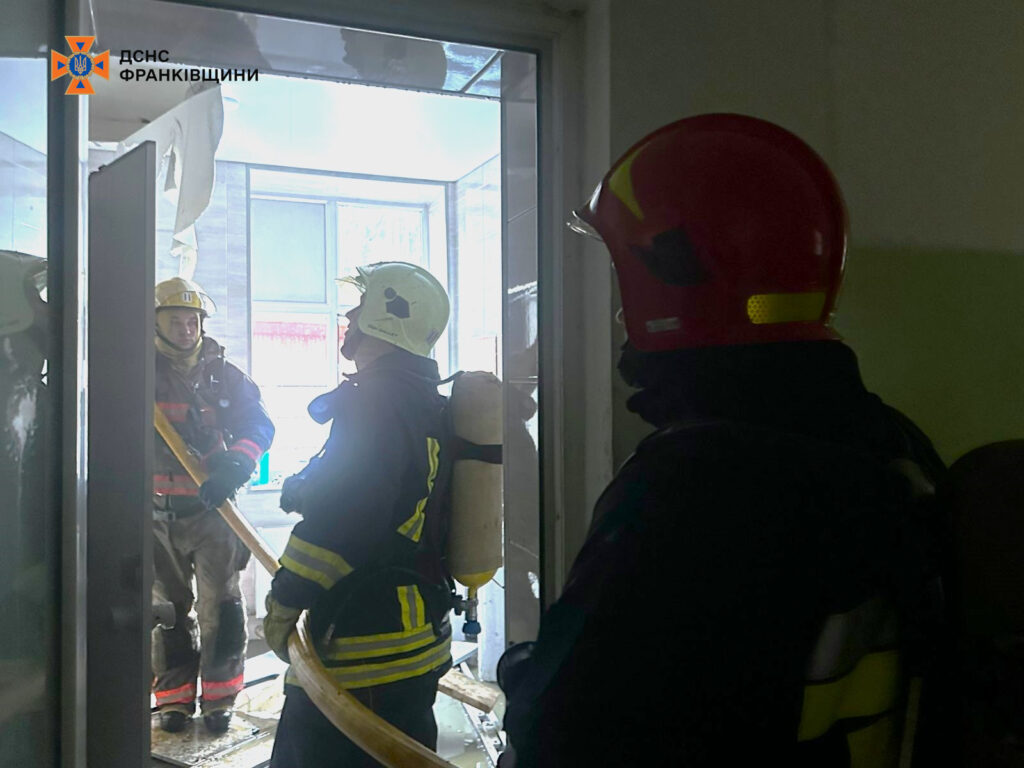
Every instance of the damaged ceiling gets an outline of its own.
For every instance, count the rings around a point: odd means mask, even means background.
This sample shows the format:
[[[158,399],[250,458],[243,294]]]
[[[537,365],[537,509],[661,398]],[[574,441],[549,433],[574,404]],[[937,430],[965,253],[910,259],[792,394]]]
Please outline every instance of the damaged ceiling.
[[[95,142],[119,142],[198,91],[202,83],[146,80],[144,84],[120,78],[122,70],[192,67],[257,70],[262,74],[278,74],[492,98],[499,96],[501,51],[485,47],[447,43],[199,7],[174,5],[156,0],[91,0],[91,13],[96,37],[93,52],[111,51],[111,80],[91,78],[96,92],[90,103],[90,139]],[[167,51],[168,64],[120,63],[121,51]]]

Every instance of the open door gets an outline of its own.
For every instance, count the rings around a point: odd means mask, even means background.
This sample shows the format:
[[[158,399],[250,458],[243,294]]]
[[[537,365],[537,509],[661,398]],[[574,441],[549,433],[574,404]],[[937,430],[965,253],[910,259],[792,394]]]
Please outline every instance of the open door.
[[[150,658],[152,566],[152,536],[151,532],[154,370],[154,276],[156,193],[156,157],[154,144],[148,142],[91,175],[89,183],[88,354],[88,415],[87,638],[87,739],[88,764],[113,768],[138,768],[148,763],[150,746]]]

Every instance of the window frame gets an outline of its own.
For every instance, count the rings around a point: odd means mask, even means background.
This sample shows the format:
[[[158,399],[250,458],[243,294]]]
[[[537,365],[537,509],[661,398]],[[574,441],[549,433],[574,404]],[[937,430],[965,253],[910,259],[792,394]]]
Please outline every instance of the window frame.
[[[453,210],[447,192],[448,182],[436,180],[410,179],[341,172],[245,163],[247,233],[247,275],[249,279],[247,329],[249,348],[248,373],[252,373],[255,354],[254,337],[254,324],[258,316],[262,319],[274,314],[293,315],[327,316],[328,370],[329,379],[326,392],[338,384],[342,374],[342,363],[336,342],[342,318],[335,281],[340,276],[340,218],[341,208],[347,205],[370,207],[413,209],[420,211],[422,226],[422,263],[441,277],[444,284],[451,279],[451,245],[446,234],[453,222]],[[252,202],[262,200],[319,204],[324,206],[324,244],[325,300],[320,302],[256,299],[253,294],[254,275]],[[347,195],[335,195],[304,192],[271,191],[269,184],[263,183],[254,191],[251,174],[254,170],[300,175],[342,178],[373,182],[425,185],[436,188],[437,192],[432,201],[418,202],[383,200]],[[432,253],[431,208],[439,204],[445,232],[443,247]],[[447,346],[443,354],[446,362],[452,359],[454,335],[446,330]],[[280,489],[272,484],[251,488],[255,492],[276,492]],[[297,385],[275,385],[284,387]]]

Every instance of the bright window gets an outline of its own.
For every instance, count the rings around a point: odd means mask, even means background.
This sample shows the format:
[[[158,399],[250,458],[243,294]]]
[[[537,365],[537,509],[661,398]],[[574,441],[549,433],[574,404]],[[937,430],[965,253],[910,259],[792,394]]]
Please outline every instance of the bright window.
[[[354,364],[339,353],[348,322],[344,314],[359,301],[358,291],[336,288],[334,278],[353,275],[356,267],[382,261],[406,261],[430,269],[444,285],[447,280],[447,258],[445,188],[441,183],[403,182],[252,168],[250,172],[250,246],[252,293],[251,336],[251,371],[278,431],[267,459],[267,487],[276,488],[284,478],[299,470],[324,442],[327,429],[312,422],[305,409],[312,399],[336,386],[343,374],[356,372]],[[434,349],[442,372],[447,375],[447,336]]]
[[[326,287],[325,206],[319,202],[306,202],[253,198],[250,207],[252,271],[252,297],[254,301],[272,301],[322,303],[327,300]]]
[[[338,208],[338,254],[339,276],[351,275],[357,266],[384,261],[402,261],[427,266],[426,209],[421,205],[400,206],[373,204],[339,203]]]
[[[332,343],[333,329],[330,316],[324,313],[295,313],[255,311],[252,318],[252,371],[254,380],[259,383],[265,404],[275,424],[276,432],[272,448],[268,453],[267,486],[277,488],[284,478],[299,470],[326,438],[326,428],[309,419],[306,408],[311,400],[333,387]]]

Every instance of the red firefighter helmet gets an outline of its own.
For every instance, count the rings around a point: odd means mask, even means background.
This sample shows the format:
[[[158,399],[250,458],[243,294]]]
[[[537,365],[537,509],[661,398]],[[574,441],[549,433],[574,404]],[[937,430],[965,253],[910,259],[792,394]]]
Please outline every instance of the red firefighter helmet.
[[[846,211],[838,185],[823,160],[804,142],[779,126],[746,115],[706,114],[668,124],[635,144],[614,164],[585,206],[575,212],[572,228],[600,238],[609,249],[619,279],[626,330],[631,341],[639,350],[658,351],[709,346],[838,338],[830,326],[844,267],[847,231]]]

